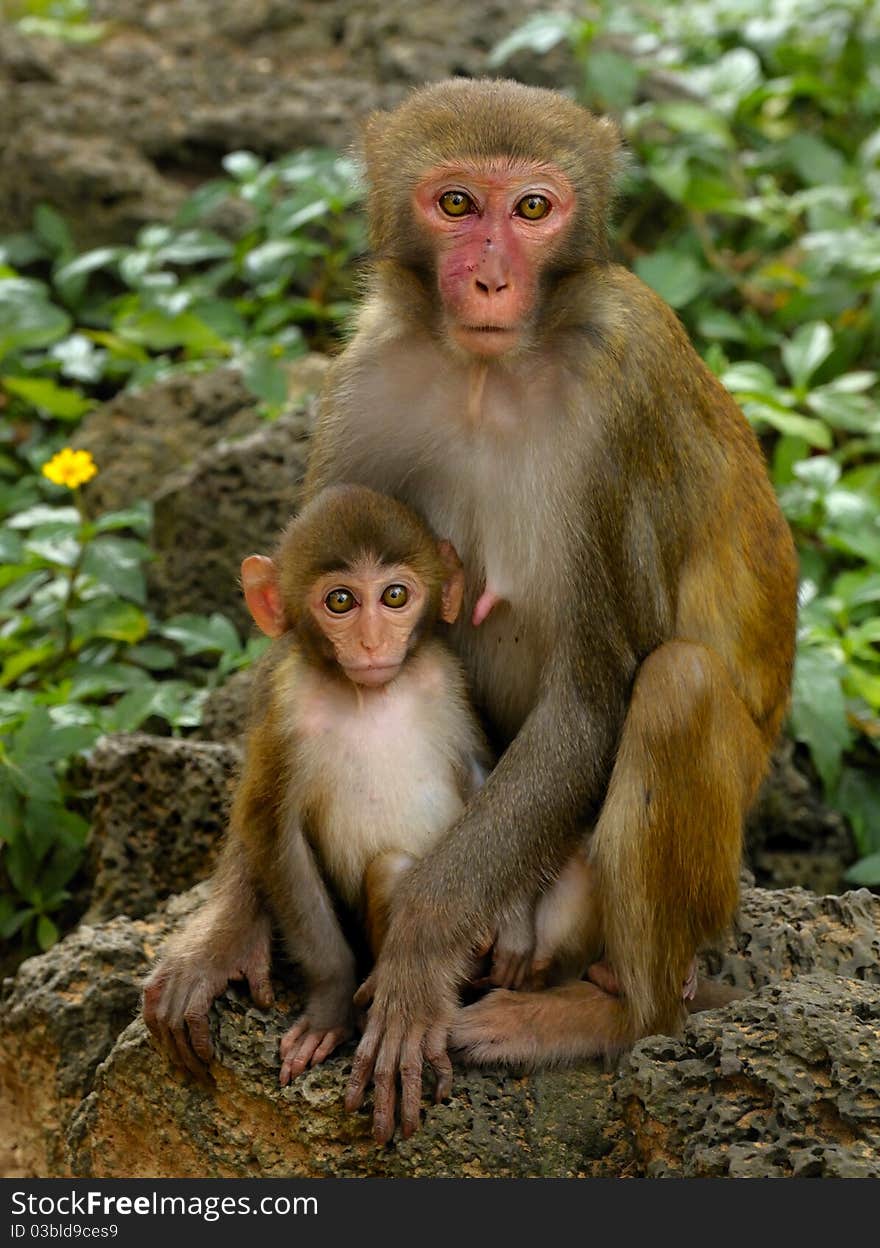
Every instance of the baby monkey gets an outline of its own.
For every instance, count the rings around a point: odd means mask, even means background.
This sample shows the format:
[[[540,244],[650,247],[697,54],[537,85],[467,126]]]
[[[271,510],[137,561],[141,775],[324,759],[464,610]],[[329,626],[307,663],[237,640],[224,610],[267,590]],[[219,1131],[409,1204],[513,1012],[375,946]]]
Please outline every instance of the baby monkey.
[[[281,1084],[327,1058],[352,1032],[355,960],[334,910],[333,895],[363,920],[374,956],[381,945],[396,880],[452,826],[484,777],[490,762],[488,746],[468,698],[462,666],[436,632],[458,618],[464,590],[463,568],[451,543],[436,540],[410,508],[366,488],[347,484],[322,491],[286,528],[273,558],[253,554],[243,561],[241,574],[245,600],[258,627],[275,641],[258,674],[243,773],[232,811],[230,837],[242,840],[253,876],[260,882],[291,957],[301,966],[309,986],[305,1010],[281,1040]]]
[[[281,1084],[326,1059],[353,1031],[356,964],[334,907],[337,900],[363,922],[374,958],[382,945],[396,883],[413,863],[427,854],[456,822],[491,768],[491,754],[468,696],[462,665],[437,633],[458,619],[464,593],[463,568],[451,543],[437,540],[409,507],[364,487],[343,484],[319,493],[286,528],[273,557],[250,555],[240,570],[246,602],[258,627],[275,641],[257,672],[244,763],[212,897],[171,942],[145,985],[144,1015],[152,1034],[173,1059],[199,1074],[213,1055],[207,1016],[211,1001],[224,987],[242,916],[271,914],[292,959],[301,966],[307,982],[306,1008],[281,1040]],[[595,914],[585,849],[572,856],[552,888],[511,908],[495,932],[490,973],[477,983],[517,988],[579,975],[587,965]],[[269,1003],[267,922],[260,918],[257,945],[236,965],[260,1005]],[[449,1065],[438,1071],[438,1100],[449,1086]],[[494,940],[489,923],[476,952],[485,953]],[[232,877],[247,881],[247,889],[229,887]]]

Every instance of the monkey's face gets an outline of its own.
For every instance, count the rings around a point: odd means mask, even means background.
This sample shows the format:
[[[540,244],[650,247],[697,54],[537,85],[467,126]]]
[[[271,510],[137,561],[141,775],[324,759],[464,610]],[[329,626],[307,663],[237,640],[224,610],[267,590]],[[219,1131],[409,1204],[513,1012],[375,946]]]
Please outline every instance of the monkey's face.
[[[328,573],[318,578],[308,596],[308,608],[315,624],[332,649],[335,660],[348,678],[359,685],[376,686],[385,685],[397,676],[419,633],[429,596],[419,576],[407,564],[390,567],[372,562],[365,562],[342,572]]]
[[[416,217],[431,239],[436,259],[436,273],[448,334],[454,343],[475,356],[497,357],[521,345],[539,311],[537,305],[540,272],[554,256],[570,222],[575,203],[573,187],[561,170],[549,163],[500,158],[475,162],[457,162],[432,168],[416,186],[413,204]]]

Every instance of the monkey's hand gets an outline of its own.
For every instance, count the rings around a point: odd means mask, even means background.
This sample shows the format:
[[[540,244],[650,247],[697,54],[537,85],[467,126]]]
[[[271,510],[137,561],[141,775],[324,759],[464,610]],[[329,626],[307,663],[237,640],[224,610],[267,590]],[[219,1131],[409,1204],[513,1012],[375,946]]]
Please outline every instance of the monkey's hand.
[[[199,944],[195,948],[184,951],[171,950],[145,981],[143,997],[143,1012],[145,1023],[157,1044],[173,1062],[202,1079],[206,1078],[213,1051],[209,1022],[209,1008],[231,980],[246,980],[255,1003],[262,1008],[268,1008],[273,1001],[270,973],[270,927],[267,917],[258,923],[247,946],[236,954],[230,950],[225,958],[219,957],[216,949],[208,949]]]
[[[423,1065],[427,1062],[436,1076],[435,1102],[439,1102],[449,1096],[452,1086],[452,1066],[447,1051],[448,1028],[457,1006],[441,962],[435,965],[406,958],[400,961],[387,961],[388,940],[376,968],[355,996],[355,1007],[364,1007],[373,996],[366,1027],[353,1061],[352,1072],[345,1098],[345,1108],[351,1112],[361,1107],[371,1079],[374,1085],[373,1135],[378,1143],[387,1143],[394,1133],[398,1071],[401,1084],[401,1126],[403,1137],[408,1138],[419,1128]],[[432,1008],[425,1007],[426,1000],[433,1002]]]

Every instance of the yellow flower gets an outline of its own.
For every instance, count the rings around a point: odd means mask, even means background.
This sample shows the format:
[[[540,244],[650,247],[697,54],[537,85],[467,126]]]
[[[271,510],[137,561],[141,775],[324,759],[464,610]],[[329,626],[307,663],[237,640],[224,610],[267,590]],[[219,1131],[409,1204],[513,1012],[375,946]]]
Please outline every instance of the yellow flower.
[[[42,467],[42,474],[55,484],[65,486],[70,489],[74,489],[88,481],[95,476],[98,470],[90,452],[83,450],[75,450],[66,446]]]

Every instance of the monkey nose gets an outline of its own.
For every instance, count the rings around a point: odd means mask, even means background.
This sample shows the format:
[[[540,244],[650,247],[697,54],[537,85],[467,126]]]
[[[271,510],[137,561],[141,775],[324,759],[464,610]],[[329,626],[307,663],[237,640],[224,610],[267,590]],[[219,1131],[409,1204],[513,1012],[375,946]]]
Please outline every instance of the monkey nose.
[[[505,281],[489,279],[485,280],[477,278],[475,281],[476,288],[483,294],[489,296],[497,294],[507,289],[508,283]]]

